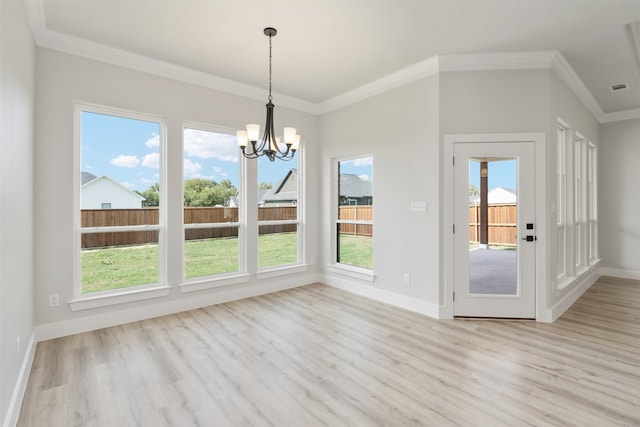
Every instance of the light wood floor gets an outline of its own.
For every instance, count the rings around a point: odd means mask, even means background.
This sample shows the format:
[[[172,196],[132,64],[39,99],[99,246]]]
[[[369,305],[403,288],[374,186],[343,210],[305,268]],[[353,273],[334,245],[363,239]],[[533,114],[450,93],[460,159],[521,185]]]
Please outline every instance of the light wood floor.
[[[455,320],[439,321],[371,301],[320,284],[39,343],[18,426],[334,426],[411,425],[446,426],[640,426],[640,282],[602,278],[553,325],[524,321]]]

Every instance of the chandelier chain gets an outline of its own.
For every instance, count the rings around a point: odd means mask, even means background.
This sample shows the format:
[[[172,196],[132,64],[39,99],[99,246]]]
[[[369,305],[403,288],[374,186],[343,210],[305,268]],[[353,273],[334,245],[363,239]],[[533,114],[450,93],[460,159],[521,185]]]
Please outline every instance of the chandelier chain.
[[[272,100],[272,36],[269,36],[269,95],[268,99],[270,103]]]

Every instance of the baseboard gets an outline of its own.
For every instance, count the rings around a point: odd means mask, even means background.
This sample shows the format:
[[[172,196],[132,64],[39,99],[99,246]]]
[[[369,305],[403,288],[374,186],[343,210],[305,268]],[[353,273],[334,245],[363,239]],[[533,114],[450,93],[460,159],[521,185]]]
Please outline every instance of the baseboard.
[[[567,291],[559,300],[556,304],[554,304],[549,313],[549,319],[540,320],[554,322],[572,305],[577,301],[580,297],[585,292],[597,281],[601,274],[601,267],[595,266],[586,271],[583,275],[576,279],[574,283],[566,287]]]
[[[245,285],[226,288],[218,288],[213,292],[206,293],[202,292],[194,292],[183,298],[135,308],[118,310],[103,314],[86,316],[75,319],[35,326],[35,334],[37,342],[46,340],[128,323],[176,313],[208,306],[276,292],[301,286],[321,281],[321,274],[307,274],[302,276],[298,275],[291,278],[279,278],[269,281],[262,281]]]
[[[327,285],[377,301],[398,307],[424,315],[434,318],[439,318],[440,308],[438,305],[430,303],[426,301],[376,288],[371,284],[366,285],[351,280],[340,278],[330,275],[325,275],[323,282]]]
[[[601,267],[600,272],[602,276],[609,276],[627,279],[640,280],[640,271],[634,270],[616,269],[618,268]]]
[[[3,427],[14,427],[17,423],[23,399],[26,389],[35,353],[36,345],[36,338],[35,333],[32,333],[27,347],[25,353],[11,399],[3,424]]]

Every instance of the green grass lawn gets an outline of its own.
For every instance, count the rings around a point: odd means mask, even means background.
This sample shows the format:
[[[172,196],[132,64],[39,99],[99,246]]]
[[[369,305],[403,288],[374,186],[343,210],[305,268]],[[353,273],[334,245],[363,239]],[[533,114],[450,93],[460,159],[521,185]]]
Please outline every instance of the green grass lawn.
[[[153,244],[135,246],[82,249],[81,261],[82,265],[82,293],[88,293],[154,283],[159,282],[158,269],[158,246]],[[238,271],[238,238],[219,238],[187,241],[185,245],[186,279]],[[297,232],[267,234],[259,236],[258,259],[259,268],[264,268],[297,263]],[[372,269],[372,237],[342,235],[340,239],[341,253],[340,262],[346,264]]]
[[[158,246],[153,244],[148,245],[84,249],[81,256],[82,270],[82,293],[88,293],[154,283],[158,283]],[[185,275],[187,279],[205,276],[238,271],[238,238],[219,238],[187,241],[185,245]],[[297,232],[260,235],[259,240],[259,267],[263,268],[287,264],[295,264],[297,260]]]
[[[369,269],[373,269],[373,241],[372,237],[346,234],[341,234],[339,243],[340,245],[340,256],[339,261],[340,263]]]

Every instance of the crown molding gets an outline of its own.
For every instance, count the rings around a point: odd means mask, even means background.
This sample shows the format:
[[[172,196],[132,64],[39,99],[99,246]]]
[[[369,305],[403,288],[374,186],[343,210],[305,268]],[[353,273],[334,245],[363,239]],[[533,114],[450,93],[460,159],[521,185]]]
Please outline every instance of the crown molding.
[[[44,0],[25,0],[27,7],[27,12],[35,39],[38,46],[114,65],[120,66],[154,75],[200,86],[260,101],[266,100],[266,94],[265,89],[195,70],[109,46],[53,31],[47,29],[44,11]],[[301,99],[274,92],[273,96],[279,100],[277,105],[313,114],[318,114],[317,104]]]
[[[439,56],[434,56],[418,63],[366,84],[337,96],[329,99],[318,104],[318,110],[319,114],[326,113],[354,103],[390,90],[439,73]]]
[[[317,115],[326,113],[441,72],[459,71],[547,69],[552,69],[565,82],[597,120],[601,123],[640,118],[640,109],[615,112],[605,114],[596,100],[560,52],[556,51],[539,51],[537,52],[521,52],[451,55],[440,55],[432,57],[332,98],[319,103],[276,93],[279,106]],[[44,0],[24,0],[29,21],[36,44],[43,47],[119,66],[256,100],[264,101],[265,95],[264,89],[181,66],[53,31],[47,29],[44,8]],[[637,58],[640,65],[640,21],[629,24],[631,31]]]
[[[470,71],[493,70],[511,70],[534,69],[546,69],[551,68],[552,60],[558,52],[552,51],[539,51],[535,52],[519,52],[475,54],[449,55],[440,55],[440,72],[453,71]]]
[[[601,122],[605,114],[604,112],[596,100],[573,69],[560,52],[555,52],[551,67],[556,73],[569,87],[599,122]]]
[[[627,120],[640,119],[640,108],[636,108],[638,109],[633,109],[621,111],[610,113],[605,113],[599,123],[608,123]]]

